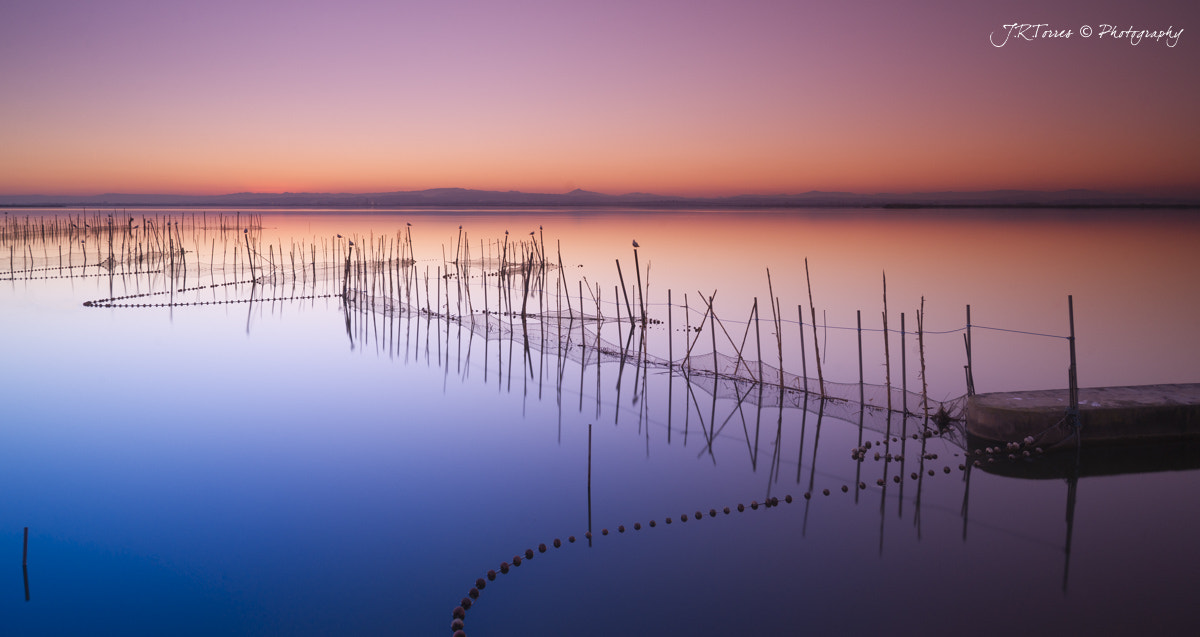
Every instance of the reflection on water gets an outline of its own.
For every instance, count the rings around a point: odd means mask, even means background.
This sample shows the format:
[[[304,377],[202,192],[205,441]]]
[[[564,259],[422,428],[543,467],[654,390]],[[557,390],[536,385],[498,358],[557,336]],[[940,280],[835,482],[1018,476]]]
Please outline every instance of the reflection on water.
[[[27,605],[14,575],[2,604],[18,633],[447,634],[453,610],[481,577],[486,584],[465,614],[467,634],[738,634],[761,631],[862,633],[913,626],[943,633],[991,617],[983,632],[1119,630],[1150,625],[1178,631],[1196,549],[1195,465],[1094,477],[1090,459],[1059,475],[1060,458],[1035,456],[975,466],[959,429],[925,417],[923,379],[933,407],[964,393],[963,310],[970,302],[977,324],[1054,335],[1065,331],[1065,294],[1075,293],[1083,383],[1195,382],[1195,344],[1186,338],[1194,295],[1196,222],[1171,216],[1136,224],[1108,217],[998,219],[991,215],[619,213],[302,214],[194,221],[176,211],[139,211],[107,240],[107,211],[79,237],[8,240],[0,319],[5,328],[7,409],[3,507],[10,547],[30,527],[29,571],[37,589]],[[1059,339],[976,329],[972,336],[978,390],[1065,386],[1066,350]],[[1170,281],[1181,294],[1154,295],[1137,277]],[[922,295],[927,299],[925,348],[913,333]],[[882,332],[881,272],[887,269],[889,332]],[[1015,480],[1000,473],[1050,471],[1052,481]],[[802,268],[809,256],[817,330]],[[856,308],[863,311],[861,386]],[[1155,328],[1124,332],[1133,314]],[[824,399],[813,375],[819,359],[827,385]],[[1080,310],[1138,305],[1116,313]]]

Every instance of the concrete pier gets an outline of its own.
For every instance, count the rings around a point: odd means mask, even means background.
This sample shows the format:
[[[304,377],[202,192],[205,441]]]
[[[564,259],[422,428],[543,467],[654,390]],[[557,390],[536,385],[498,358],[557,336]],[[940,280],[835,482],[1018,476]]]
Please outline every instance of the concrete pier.
[[[1079,389],[1079,432],[1083,445],[1132,444],[1200,438],[1200,384],[1174,384]],[[1072,430],[1066,419],[1070,401],[1068,389],[978,394],[969,398],[967,404],[967,433],[979,439],[1000,442],[1020,442],[1032,435],[1038,445],[1051,448],[1071,438]]]

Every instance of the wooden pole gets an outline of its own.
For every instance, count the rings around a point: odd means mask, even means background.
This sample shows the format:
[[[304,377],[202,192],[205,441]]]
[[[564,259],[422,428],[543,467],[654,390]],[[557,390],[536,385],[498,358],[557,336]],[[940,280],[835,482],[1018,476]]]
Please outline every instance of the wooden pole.
[[[819,341],[817,331],[815,312],[815,306],[812,299],[811,279],[809,272],[807,258],[805,258],[806,278],[810,302],[810,308],[814,337],[814,351],[818,374],[820,393],[823,398],[825,395],[823,377],[819,348]]]
[[[918,335],[920,364],[921,368],[922,390],[922,400],[924,416],[927,422],[929,413],[926,374],[923,341],[924,332],[923,328],[924,322],[924,298],[922,295],[920,309],[917,317],[918,321]]]
[[[761,386],[764,380],[763,369],[763,364],[761,348],[761,335],[759,319],[759,314],[757,301],[757,297],[754,297],[753,311],[754,315],[754,325],[756,333],[756,347],[758,362],[758,377],[757,379]]]
[[[804,383],[803,391],[808,392],[807,377],[807,365],[804,338],[802,306],[798,304],[797,308],[799,321],[800,342],[802,366],[802,379]]]
[[[342,295],[344,300],[347,299],[349,279],[351,259],[351,256],[353,252],[353,245],[349,246],[345,263]]]
[[[882,317],[883,333],[885,353],[885,390],[887,393],[887,408],[890,413],[893,409],[891,391],[890,368],[890,353],[888,323],[886,284],[886,271],[883,274],[883,312]]]
[[[908,412],[907,407],[907,385],[905,335],[905,313],[901,312],[901,357],[902,395],[902,413],[906,416]]]
[[[973,396],[975,393],[973,378],[972,343],[971,324],[971,309],[969,303],[966,306],[966,331],[965,335],[966,341],[967,369],[967,390],[968,396]]]
[[[1079,426],[1078,411],[1078,388],[1076,358],[1076,345],[1073,312],[1073,296],[1068,294],[1069,326],[1070,331],[1069,342],[1070,359],[1069,378],[1070,406],[1070,414],[1076,426]]]
[[[688,301],[687,293],[686,292],[684,297],[685,303],[685,333],[687,336],[685,339],[685,344],[687,344],[691,337],[690,318],[690,307]],[[691,346],[689,345],[685,353],[683,365],[690,373],[690,356]]]
[[[865,394],[864,379],[863,360],[862,339],[861,310],[856,310],[857,324],[858,356],[860,379],[860,406],[864,401]]]
[[[708,299],[708,312],[710,319],[710,328],[712,340],[712,344],[714,361],[713,365],[714,381],[714,385],[715,385],[718,374],[716,340],[715,335],[716,323],[715,313],[713,310],[713,298],[711,295]],[[716,392],[714,387],[713,395],[715,401]]]
[[[781,307],[778,299],[774,294],[769,268],[766,268],[772,313],[777,341],[779,382],[781,401],[784,387],[783,366],[782,336],[781,321]]]
[[[558,263],[559,267],[560,279],[562,279],[563,273],[563,264],[561,256],[561,240],[558,240],[557,247]],[[563,284],[566,291],[565,295],[568,307],[569,318],[573,320],[573,310],[571,304],[569,290],[566,286],[565,280]],[[581,306],[581,312],[582,310],[582,304]]]
[[[668,364],[670,368],[673,368],[673,346],[672,307],[672,294],[670,289],[668,289]],[[670,431],[668,426],[668,433]]]
[[[248,238],[248,233],[245,231],[243,235],[246,243],[247,257],[249,261],[251,268],[251,275],[252,279],[257,279],[256,272],[252,254]]]
[[[628,298],[621,268],[619,263],[619,259],[616,259],[616,264],[621,285],[621,289],[629,318],[631,323],[633,323],[635,315],[632,311],[630,303]]]
[[[643,291],[639,265],[637,248],[635,246],[634,252],[636,276],[638,285],[639,304],[641,312],[641,320],[643,327],[646,325],[646,302]]]

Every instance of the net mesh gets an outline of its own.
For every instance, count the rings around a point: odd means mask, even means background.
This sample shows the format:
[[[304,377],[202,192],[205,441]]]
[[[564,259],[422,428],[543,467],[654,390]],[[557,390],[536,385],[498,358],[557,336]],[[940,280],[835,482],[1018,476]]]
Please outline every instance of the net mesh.
[[[689,384],[717,399],[726,399],[760,407],[810,409],[821,400],[825,415],[849,422],[861,422],[865,428],[888,434],[913,418],[951,435],[965,416],[966,395],[946,400],[925,399],[921,393],[881,384],[832,382],[804,376],[758,360],[711,351],[670,360],[647,351],[644,339],[631,339],[623,344],[606,338],[599,328],[612,321],[593,314],[546,312],[535,315],[484,313],[457,315],[433,312],[359,290],[349,291],[346,305],[389,317],[424,317],[450,322],[480,338],[501,341],[516,340],[532,351],[550,353],[586,367],[602,364],[639,366],[646,373],[669,373],[683,376]]]

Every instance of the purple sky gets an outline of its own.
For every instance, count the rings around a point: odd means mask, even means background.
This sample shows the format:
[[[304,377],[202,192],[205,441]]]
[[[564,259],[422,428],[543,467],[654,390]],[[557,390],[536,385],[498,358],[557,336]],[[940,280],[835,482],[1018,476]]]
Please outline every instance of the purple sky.
[[[538,191],[588,190],[705,194],[804,192],[810,190],[882,191],[1095,188],[1165,194],[1200,194],[1200,54],[1200,5],[1194,2],[899,2],[477,2],[217,2],[6,2],[0,16],[0,194],[132,192],[218,193],[240,191],[384,191],[453,186]],[[1072,30],[1072,37],[992,45],[1014,21]],[[1174,42],[1099,36],[1103,23],[1149,30],[1184,29]]]

